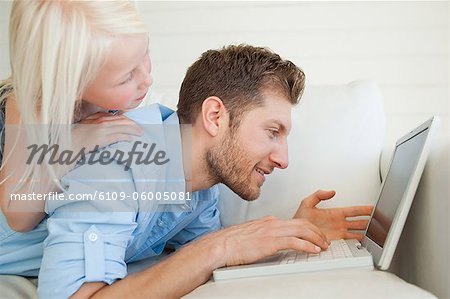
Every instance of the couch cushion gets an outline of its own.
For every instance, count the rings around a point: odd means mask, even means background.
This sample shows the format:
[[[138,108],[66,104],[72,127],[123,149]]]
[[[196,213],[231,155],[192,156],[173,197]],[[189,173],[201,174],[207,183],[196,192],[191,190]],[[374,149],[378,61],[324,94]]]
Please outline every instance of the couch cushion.
[[[331,298],[335,299],[340,298],[344,299],[351,298],[378,299],[379,298],[388,299],[437,299],[434,295],[413,285],[407,283],[401,279],[390,273],[382,271],[375,271],[350,269],[352,270],[346,270],[324,271],[307,273],[303,273],[227,280],[215,282],[211,281],[199,287],[183,298],[187,299],[210,298],[281,298],[285,299],[292,298],[300,299],[305,298]]]
[[[378,195],[380,185],[379,158],[382,150],[385,122],[381,93],[375,82],[360,80],[345,85],[333,86],[307,86],[300,104],[292,111],[292,129],[289,138],[289,167],[283,171],[278,169],[268,177],[262,189],[260,198],[253,202],[247,202],[242,200],[225,186],[221,185],[221,199],[219,208],[223,225],[227,226],[267,215],[274,215],[284,219],[292,217],[302,199],[317,189],[335,189],[337,193],[334,199],[319,206],[326,207],[373,204]]]

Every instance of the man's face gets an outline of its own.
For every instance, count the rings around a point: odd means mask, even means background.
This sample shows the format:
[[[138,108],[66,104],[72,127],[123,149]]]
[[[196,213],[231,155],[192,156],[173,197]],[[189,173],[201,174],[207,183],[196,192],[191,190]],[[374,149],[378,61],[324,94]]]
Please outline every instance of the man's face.
[[[266,92],[264,96],[264,106],[253,109],[245,113],[238,128],[234,131],[229,128],[220,141],[207,152],[207,164],[211,175],[218,181],[226,185],[243,199],[250,201],[257,199],[260,194],[260,188],[264,183],[266,175],[272,172],[274,168],[286,168],[288,164],[288,154],[287,137],[291,128],[291,112],[292,104],[283,96],[276,93]]]

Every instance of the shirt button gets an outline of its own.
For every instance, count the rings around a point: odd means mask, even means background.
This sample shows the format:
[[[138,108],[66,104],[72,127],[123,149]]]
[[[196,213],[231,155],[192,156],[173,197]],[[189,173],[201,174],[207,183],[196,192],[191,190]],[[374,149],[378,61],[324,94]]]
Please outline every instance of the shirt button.
[[[98,239],[98,235],[95,233],[90,233],[88,238],[90,238],[88,239],[92,242],[94,242]]]
[[[164,226],[165,223],[160,219],[158,219],[157,224],[157,225],[161,227]]]

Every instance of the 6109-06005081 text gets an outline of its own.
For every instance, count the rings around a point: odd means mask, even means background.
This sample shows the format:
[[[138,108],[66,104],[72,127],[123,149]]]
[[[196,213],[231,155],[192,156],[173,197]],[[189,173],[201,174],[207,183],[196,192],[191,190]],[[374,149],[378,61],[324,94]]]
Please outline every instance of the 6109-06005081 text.
[[[163,201],[174,201],[178,200],[183,201],[187,201],[191,200],[191,196],[190,192],[172,192],[168,191],[164,192],[134,192],[130,193],[122,192],[112,192],[96,191],[93,193],[71,193],[67,194],[54,192],[44,193],[16,193],[10,194],[10,200],[13,201],[36,200],[67,200],[72,201],[95,200],[105,201],[126,200],[130,199],[134,200]]]

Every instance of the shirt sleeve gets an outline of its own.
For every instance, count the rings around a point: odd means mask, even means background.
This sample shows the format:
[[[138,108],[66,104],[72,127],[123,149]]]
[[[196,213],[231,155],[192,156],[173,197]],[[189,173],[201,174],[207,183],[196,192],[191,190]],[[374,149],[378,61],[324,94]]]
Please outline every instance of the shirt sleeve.
[[[111,284],[127,275],[127,268],[124,260],[126,249],[133,236],[133,232],[136,227],[136,203],[131,200],[117,200],[113,201],[99,200],[100,192],[106,190],[110,192],[132,192],[134,188],[133,181],[130,174],[117,167],[122,173],[118,172],[122,179],[119,183],[106,180],[102,183],[93,183],[92,178],[101,177],[94,167],[86,166],[78,169],[64,180],[64,184],[67,188],[65,194],[65,200],[56,202],[46,202],[49,215],[47,224],[49,233],[43,244],[44,248],[41,268],[39,273],[38,288],[39,298],[67,298],[71,296],[86,282],[103,282],[107,284]],[[74,196],[92,196],[97,195],[95,200],[72,200]],[[102,198],[105,199],[105,191]]]
[[[206,202],[205,207],[194,213],[194,219],[183,229],[168,241],[167,245],[172,248],[177,249],[191,241],[211,232],[216,231],[223,228],[220,221],[220,213],[217,207],[218,202],[219,198],[219,191],[216,185],[208,190],[208,198],[206,201],[204,198],[199,200],[201,202]],[[205,197],[205,194],[200,195]]]

